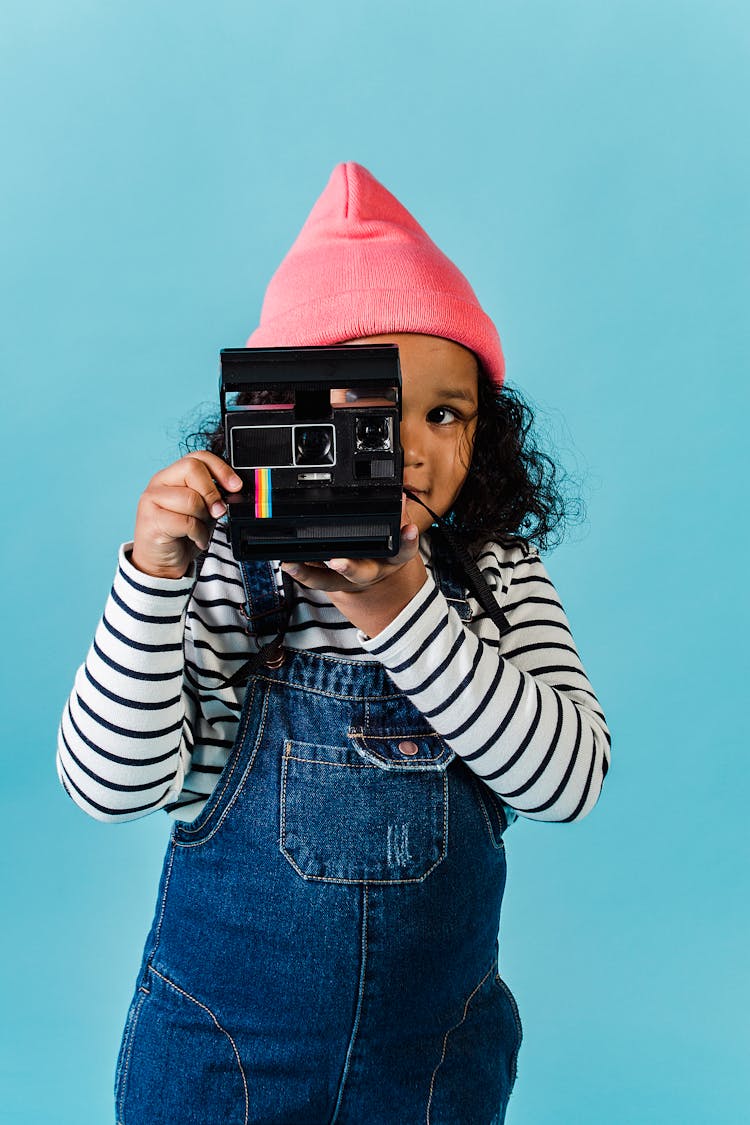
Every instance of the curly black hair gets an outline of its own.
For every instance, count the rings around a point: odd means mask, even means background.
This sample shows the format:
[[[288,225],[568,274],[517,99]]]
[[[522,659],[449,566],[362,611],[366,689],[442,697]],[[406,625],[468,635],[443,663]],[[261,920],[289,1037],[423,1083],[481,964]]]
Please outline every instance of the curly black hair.
[[[548,452],[543,451],[535,427],[534,411],[520,392],[506,384],[499,391],[479,366],[478,413],[470,471],[453,508],[446,518],[455,537],[473,554],[490,540],[509,546],[519,545],[525,552],[532,543],[542,552],[560,544],[567,523],[583,520],[584,502],[578,495],[571,495],[569,485],[572,479]],[[182,438],[184,452],[206,449],[226,459],[225,438],[218,417],[213,415],[199,421],[197,429]],[[256,392],[251,399],[255,403],[263,402],[263,392]]]
[[[542,449],[532,407],[518,389],[505,385],[499,391],[479,367],[478,413],[470,471],[455,503],[450,521],[455,532],[471,551],[491,540],[510,546],[535,544],[540,550],[548,550],[562,542],[566,523],[582,520],[584,511],[583,499],[570,493],[571,478],[554,458]]]

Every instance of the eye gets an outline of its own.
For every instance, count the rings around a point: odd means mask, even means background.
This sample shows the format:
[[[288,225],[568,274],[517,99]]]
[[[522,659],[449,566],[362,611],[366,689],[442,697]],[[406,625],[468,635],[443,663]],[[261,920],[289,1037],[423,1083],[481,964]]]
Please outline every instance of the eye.
[[[427,416],[428,421],[434,424],[440,425],[444,425],[461,420],[460,416],[453,410],[444,406],[439,406],[432,409]]]

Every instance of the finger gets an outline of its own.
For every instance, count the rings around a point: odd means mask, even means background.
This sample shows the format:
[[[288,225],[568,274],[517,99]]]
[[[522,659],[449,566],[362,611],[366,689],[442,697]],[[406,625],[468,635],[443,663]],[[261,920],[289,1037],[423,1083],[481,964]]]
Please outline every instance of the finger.
[[[326,565],[330,570],[340,575],[355,586],[367,586],[377,582],[382,575],[382,560],[370,559],[360,559],[336,558],[327,560]]]
[[[381,559],[358,559],[336,558],[327,560],[326,565],[332,570],[342,575],[355,586],[365,586],[372,585],[386,577],[395,568],[399,568],[411,560],[418,552],[419,533],[416,524],[407,524],[401,531],[399,550],[396,556],[392,556]]]
[[[151,488],[147,495],[148,501],[160,508],[184,515],[191,515],[202,520],[208,520],[212,514],[209,509],[206,499],[201,493],[192,488],[186,486],[161,484]]]
[[[184,457],[163,469],[152,478],[152,483],[183,483],[197,481],[216,482],[227,491],[235,492],[242,488],[242,480],[229,465],[218,456],[207,451],[199,450]]]
[[[239,491],[243,486],[243,480],[228,463],[217,455],[207,450],[197,450],[187,455],[182,461],[195,461],[203,463],[208,469],[212,478],[216,481],[226,490],[232,492]]]
[[[165,542],[182,539],[190,539],[200,550],[206,550],[210,539],[210,530],[205,522],[192,515],[186,515],[154,505],[151,516],[153,538]]]
[[[345,591],[350,585],[346,578],[330,570],[325,566],[292,562],[286,563],[282,563],[282,570],[289,574],[296,582],[310,589],[316,589],[324,592]]]
[[[221,458],[206,451],[199,451],[184,458],[158,473],[152,480],[151,486],[170,485],[182,485],[195,491],[203,497],[207,509],[215,518],[226,512],[226,505],[218,485],[228,491],[235,492],[242,487],[242,480]]]
[[[419,546],[419,532],[418,527],[414,524],[406,524],[401,530],[399,550],[396,556],[388,557],[385,561],[386,566],[394,567],[399,567],[410,561],[418,554]]]
[[[407,523],[401,526],[401,544],[418,547],[419,534],[419,530],[417,525],[413,523]]]

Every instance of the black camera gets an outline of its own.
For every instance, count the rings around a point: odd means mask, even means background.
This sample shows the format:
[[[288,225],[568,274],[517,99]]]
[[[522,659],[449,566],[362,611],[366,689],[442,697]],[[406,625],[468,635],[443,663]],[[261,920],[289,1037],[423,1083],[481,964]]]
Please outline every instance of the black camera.
[[[227,460],[244,482],[242,492],[226,496],[232,551],[238,560],[267,559],[311,561],[339,557],[387,557],[399,553],[403,459],[399,436],[401,409],[401,380],[398,347],[378,344],[317,347],[222,349],[221,354],[220,396]]]

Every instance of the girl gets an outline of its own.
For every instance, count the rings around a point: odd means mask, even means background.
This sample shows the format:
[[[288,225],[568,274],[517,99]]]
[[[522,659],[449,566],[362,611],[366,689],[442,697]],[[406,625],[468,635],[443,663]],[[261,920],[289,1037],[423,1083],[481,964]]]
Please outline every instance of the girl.
[[[504,831],[518,815],[549,821],[580,820],[596,803],[609,762],[609,733],[574,646],[560,602],[531,539],[544,546],[562,510],[548,461],[528,443],[529,411],[506,389],[499,337],[465,279],[403,207],[363,167],[340,164],[270,285],[250,347],[374,341],[398,344],[403,378],[404,514],[399,554],[388,560],[331,559],[327,564],[236,563],[230,551],[222,495],[242,485],[226,462],[220,433],[152,479],[139,502],[133,543],[123,546],[110,599],[61,721],[58,755],[61,782],[84,811],[104,821],[128,820],[163,807],[175,818],[152,924],[122,1042],[116,1078],[117,1121],[125,1125],[293,1123],[478,1125],[503,1123],[522,1033],[515,1001],[497,970],[497,934],[505,878]],[[468,575],[455,541],[472,552]]]

